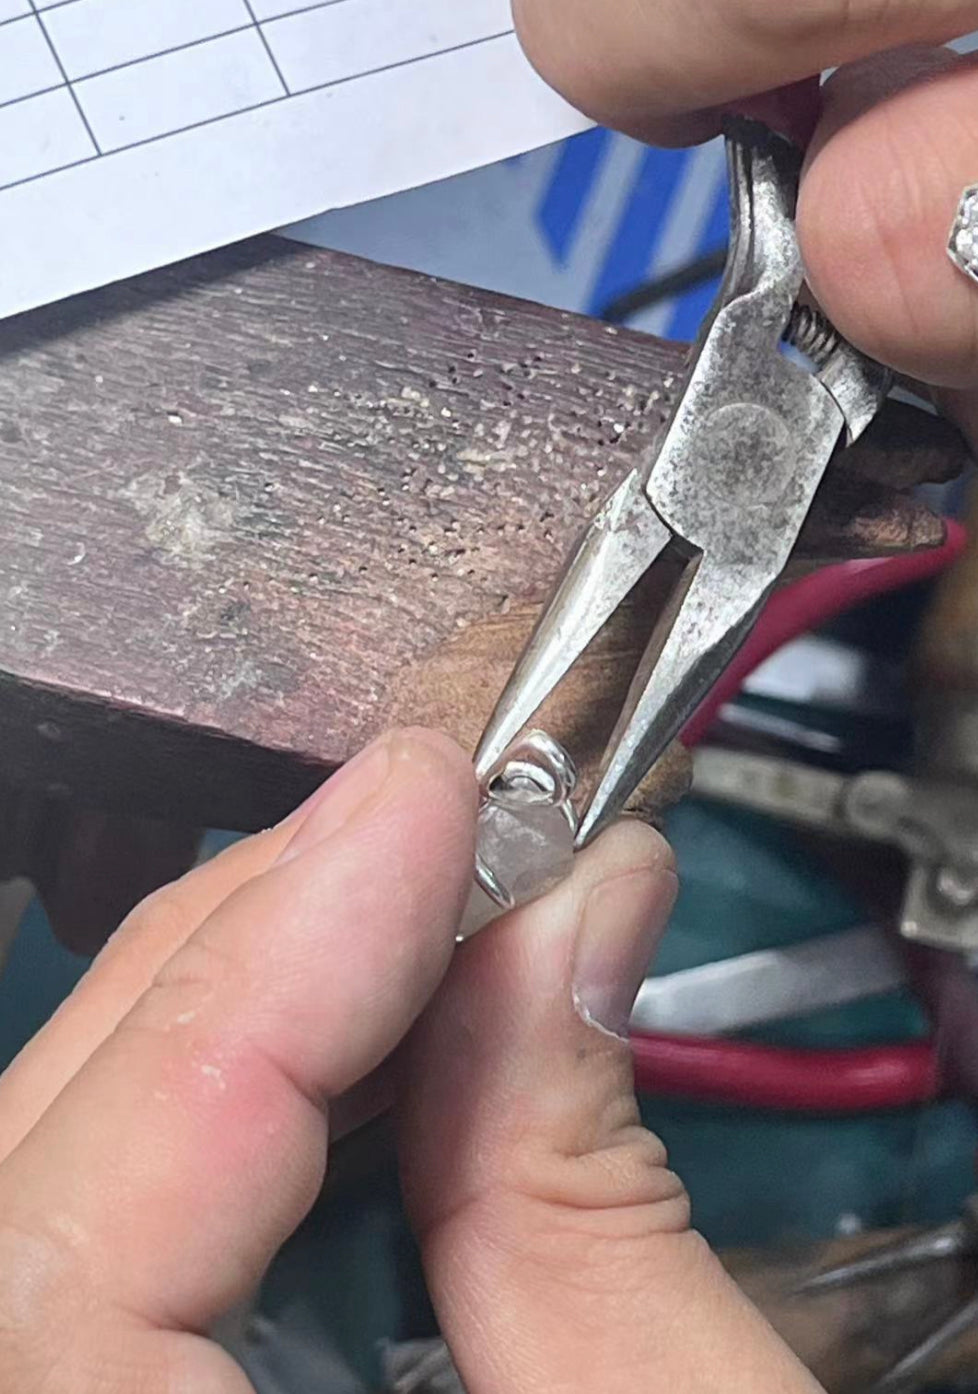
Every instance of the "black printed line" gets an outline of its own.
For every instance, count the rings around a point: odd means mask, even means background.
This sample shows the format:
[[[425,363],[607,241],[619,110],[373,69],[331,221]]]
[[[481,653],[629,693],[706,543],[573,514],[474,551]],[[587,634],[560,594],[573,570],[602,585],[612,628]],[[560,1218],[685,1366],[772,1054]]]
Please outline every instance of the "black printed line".
[[[0,21],[0,28],[27,19],[33,19],[52,10],[63,8],[68,5],[79,3],[79,0],[55,0],[55,3],[34,5],[31,0],[26,1],[32,7],[21,14],[11,16],[6,19]]]
[[[200,48],[238,34],[250,32],[254,26],[248,22],[204,37],[170,46],[139,57],[127,59],[105,67],[80,74],[73,80],[79,84],[84,83],[131,68],[136,68],[152,62],[158,59]]]
[[[16,97],[10,98],[0,104],[0,112],[8,107],[14,107],[42,96],[49,95],[54,92],[60,92],[64,90],[64,84],[58,83]]]
[[[258,34],[285,94],[291,95],[289,88],[277,59],[273,52],[265,32],[256,17],[251,0],[244,0],[245,7]]]
[[[428,54],[394,62],[355,74],[350,74],[293,93],[264,100],[222,115],[208,118],[104,152],[15,180],[0,186],[0,193],[19,187],[102,160],[148,146],[241,116],[387,72],[437,59],[512,37],[515,31],[511,28],[494,34],[471,40]]]
[[[351,0],[307,0],[307,3],[297,4],[286,10],[270,15],[258,22],[262,24],[272,25],[279,21],[301,14],[307,13],[317,9],[326,8],[341,4],[351,3]]]
[[[36,0],[29,0],[40,28],[49,49],[67,88],[80,118],[97,155],[102,155],[101,149],[75,90],[70,81],[66,70],[59,54],[53,42],[41,13],[37,7]]]
[[[188,41],[180,43],[100,68],[80,73],[70,80],[66,77],[66,83],[82,83],[132,67],[136,67],[176,53],[192,50],[231,36],[256,28],[282,85],[284,95],[296,95],[289,89],[264,32],[263,24],[271,24],[302,14],[343,4],[355,3],[355,0],[317,0],[317,3],[308,5],[276,15],[272,20],[262,21],[252,18],[251,22],[242,24]],[[0,21],[0,29],[6,24],[19,22],[24,19],[40,19],[40,14],[36,12],[30,15],[18,16],[11,20]],[[79,3],[79,0],[60,0],[59,4],[49,6],[48,9],[57,9],[69,4]],[[252,14],[250,0],[243,0]],[[59,63],[59,70],[64,74],[63,66]],[[6,104],[0,102],[0,110]]]
[[[160,49],[152,53],[133,58],[123,60],[105,67],[80,73],[70,81],[79,85],[132,68],[136,68],[159,59],[200,48],[238,34],[251,32],[256,26],[251,23],[244,23],[235,27],[196,39]],[[288,90],[283,82],[283,87],[289,96]],[[0,110],[4,104],[0,102]]]
[[[107,159],[111,155],[99,154],[92,155],[50,168],[36,174],[29,175],[0,186],[0,194],[57,175]]]

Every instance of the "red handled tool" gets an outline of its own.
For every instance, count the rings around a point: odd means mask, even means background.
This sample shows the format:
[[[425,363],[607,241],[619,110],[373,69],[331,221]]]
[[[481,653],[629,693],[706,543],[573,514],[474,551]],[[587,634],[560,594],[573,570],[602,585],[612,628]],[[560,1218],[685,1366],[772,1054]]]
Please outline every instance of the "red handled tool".
[[[637,1032],[631,1034],[638,1090],[651,1095],[686,1097],[708,1102],[779,1110],[846,1113],[919,1104],[938,1098],[944,1085],[937,1052],[930,1042],[909,1042],[861,1049],[793,1050],[709,1037]],[[943,546],[928,552],[848,562],[824,568],[774,593],[749,638],[686,727],[681,738],[691,747],[703,739],[720,709],[734,697],[750,674],[783,645],[859,604],[944,573],[963,553],[968,540],[964,528],[951,522]]]

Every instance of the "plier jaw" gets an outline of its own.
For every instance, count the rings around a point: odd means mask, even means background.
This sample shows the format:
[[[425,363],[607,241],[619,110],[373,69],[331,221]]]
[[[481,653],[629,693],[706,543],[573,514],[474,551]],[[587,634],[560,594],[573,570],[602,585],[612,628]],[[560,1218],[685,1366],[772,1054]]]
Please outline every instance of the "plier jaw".
[[[656,621],[601,764],[596,786],[580,812],[576,845],[584,845],[621,812],[630,796],[715,683],[748,635],[790,555],[832,454],[841,439],[851,443],[873,419],[890,387],[888,374],[839,338],[820,316],[798,307],[804,275],[794,224],[801,152],[757,123],[737,120],[726,132],[733,228],[726,271],[717,299],[694,346],[688,375],[658,448],[646,456],[603,504],[582,536],[486,727],[476,758],[477,775],[484,778],[645,574],[668,553],[678,560],[679,579]],[[794,337],[809,361],[799,362],[784,351],[784,340]]]

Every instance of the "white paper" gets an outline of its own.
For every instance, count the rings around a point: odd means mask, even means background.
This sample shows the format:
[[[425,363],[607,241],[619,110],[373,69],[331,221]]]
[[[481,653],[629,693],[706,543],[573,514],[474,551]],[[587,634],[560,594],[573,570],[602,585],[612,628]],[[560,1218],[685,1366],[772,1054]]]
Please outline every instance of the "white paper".
[[[0,316],[8,315],[256,233],[461,172],[561,138],[588,125],[533,74],[515,39],[508,0],[0,0]]]

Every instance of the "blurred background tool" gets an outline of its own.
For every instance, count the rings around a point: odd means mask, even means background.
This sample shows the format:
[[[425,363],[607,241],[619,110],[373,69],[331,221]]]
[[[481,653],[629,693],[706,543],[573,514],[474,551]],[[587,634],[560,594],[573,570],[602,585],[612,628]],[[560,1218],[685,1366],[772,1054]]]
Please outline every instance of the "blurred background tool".
[[[847,1288],[859,1283],[890,1278],[894,1275],[950,1260],[973,1259],[978,1255],[978,1194],[967,1199],[960,1218],[918,1233],[913,1233],[828,1269],[823,1270],[802,1284],[800,1292],[812,1296]],[[902,1394],[917,1389],[938,1360],[978,1324],[978,1292],[971,1295],[898,1359],[872,1386],[872,1394]]]
[[[943,1086],[939,1059],[930,1042],[907,1041],[849,1049],[791,1049],[743,1040],[716,1040],[711,1038],[878,997],[906,985],[905,966],[881,929],[859,927],[781,947],[758,951],[647,979],[638,995],[630,1024],[637,1087],[646,1094],[793,1112],[851,1114],[927,1102],[937,1097]]]
[[[916,776],[929,791],[928,800],[943,799],[945,812],[942,822],[950,837],[955,855],[951,860],[917,856],[912,863],[904,902],[902,928],[906,937],[948,949],[978,950],[978,493],[972,492],[968,523],[969,546],[944,577],[918,635],[914,658],[912,691],[916,712]]]
[[[856,1001],[903,986],[908,976],[900,957],[881,928],[865,926],[813,938],[794,945],[758,951],[647,979],[638,994],[630,1022],[634,1031],[659,1031],[686,1034],[720,1035]]]
[[[645,1093],[781,1110],[855,1112],[925,1102],[952,1084],[974,1095],[972,1071],[952,1063],[969,1052],[968,1022],[978,1013],[978,997],[970,977],[948,979],[966,1029],[947,1045],[947,1061],[931,1041],[889,1041],[858,1048],[805,1051],[757,1041],[713,1040],[711,1035],[758,1025],[802,1012],[806,1001],[810,1011],[870,995],[862,986],[898,973],[895,957],[863,930],[835,936],[840,958],[833,966],[828,939],[699,967],[670,984],[668,978],[650,977],[640,995],[631,1029],[637,1084]],[[941,792],[921,801],[912,782],[899,775],[848,776],[772,756],[709,748],[695,752],[693,793],[698,797],[844,836],[860,835],[865,822],[879,839],[880,807],[848,797],[850,789],[909,788],[906,805],[914,809],[916,821],[906,827],[895,814],[885,836],[918,857],[935,858],[951,845],[959,860],[959,817]],[[943,573],[973,549],[962,529],[951,523],[943,547],[915,555],[828,566],[776,592],[740,654],[684,733],[684,741],[695,746],[750,674],[782,646],[853,607]],[[932,990],[934,964],[926,963],[922,979],[933,1019],[941,1020],[949,992]],[[945,833],[940,842],[923,817]],[[714,990],[709,999],[700,993],[711,981]],[[975,997],[975,1010],[968,1014],[968,993]],[[697,1037],[692,1019],[704,1023]]]
[[[825,1269],[803,1283],[798,1291],[811,1296],[945,1259],[978,1256],[978,1195],[972,1195],[966,1200],[961,1216],[940,1225],[910,1235],[831,1268]]]
[[[888,771],[873,771],[847,777],[783,758],[716,748],[698,750],[694,764],[694,787],[700,797],[749,809],[834,837],[883,842],[900,849],[912,860],[901,930],[907,938],[965,952],[978,951],[978,789],[961,782],[942,785]]]
[[[870,771],[844,777],[794,761],[730,750],[702,749],[696,754],[694,784],[699,797],[743,807],[833,836],[892,844],[910,858],[900,929],[906,938],[934,947],[978,952],[978,541],[974,532],[978,510],[974,510],[968,545],[956,556],[920,626],[914,665],[913,697],[916,713],[915,772]]]

